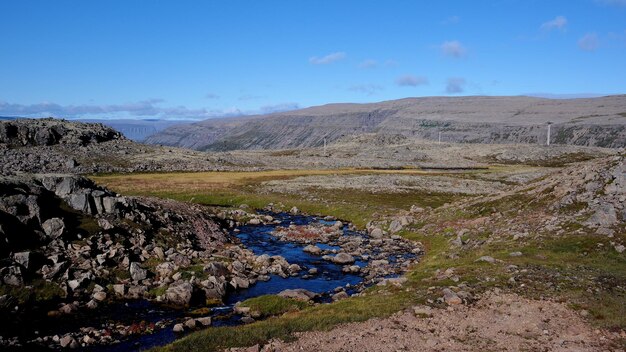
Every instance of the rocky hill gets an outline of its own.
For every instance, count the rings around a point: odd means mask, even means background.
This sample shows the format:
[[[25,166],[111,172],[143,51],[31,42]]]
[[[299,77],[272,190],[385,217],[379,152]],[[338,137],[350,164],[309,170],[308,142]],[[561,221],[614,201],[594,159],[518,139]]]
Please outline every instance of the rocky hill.
[[[441,131],[442,141],[449,142],[491,143],[543,143],[546,139],[548,121],[552,124],[551,143],[607,147],[626,147],[626,95],[593,98],[560,100],[526,97],[439,97],[411,98],[368,104],[333,104],[274,114],[236,118],[212,119],[193,124],[171,127],[148,138],[146,143],[183,147],[201,150],[272,149],[316,147],[322,146],[324,138],[331,142],[346,136],[375,132],[387,134],[399,134],[415,138],[437,140]]]
[[[115,140],[125,139],[123,135],[115,130],[100,124],[91,123],[89,124],[78,124],[63,120],[51,118],[44,119],[30,119],[0,120],[0,144],[5,144],[12,147],[43,146],[49,146],[59,144],[63,144],[81,146],[108,141]]]

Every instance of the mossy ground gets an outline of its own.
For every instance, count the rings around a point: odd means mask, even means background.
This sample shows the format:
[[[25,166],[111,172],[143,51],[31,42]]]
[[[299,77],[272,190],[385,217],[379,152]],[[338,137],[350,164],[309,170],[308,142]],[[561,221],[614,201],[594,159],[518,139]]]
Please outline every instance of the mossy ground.
[[[279,315],[289,312],[298,311],[309,306],[309,303],[274,295],[265,295],[257,297],[251,298],[241,302],[241,307],[249,307],[254,314],[263,317],[267,317]]]
[[[583,226],[566,227],[564,235],[556,236],[550,233],[536,234],[525,239],[495,238],[495,228],[506,228],[508,220],[526,216],[530,218],[546,206],[544,201],[521,194],[513,194],[506,197],[475,203],[467,207],[449,207],[431,211],[416,223],[400,232],[402,236],[420,242],[427,254],[406,274],[408,281],[403,287],[371,287],[364,294],[334,303],[312,306],[295,306],[274,296],[259,297],[245,302],[268,318],[248,325],[233,327],[216,327],[193,333],[169,345],[156,349],[168,351],[212,351],[235,346],[247,346],[265,342],[272,338],[291,339],[294,332],[313,330],[328,330],[339,324],[366,320],[373,317],[384,317],[414,305],[437,300],[443,287],[466,283],[476,295],[494,287],[529,297],[557,299],[569,303],[572,308],[588,310],[590,322],[596,326],[609,329],[626,329],[626,260],[613,249],[609,239],[587,232]],[[314,171],[310,173],[302,171],[263,172],[253,176],[249,173],[115,175],[93,178],[98,182],[124,194],[150,195],[219,206],[237,206],[244,204],[260,209],[269,203],[281,204],[287,209],[293,205],[311,214],[333,215],[361,226],[375,218],[395,214],[399,209],[408,210],[413,204],[435,208],[460,199],[452,194],[373,194],[351,190],[321,191],[315,193],[317,200],[279,193],[262,194],[257,191],[259,182],[310,174],[375,172],[371,170]],[[480,244],[459,249],[450,244],[465,220],[491,216],[496,213],[503,215],[499,221],[490,225],[495,227],[467,232],[462,240]],[[458,281],[448,278],[438,279],[436,273],[452,267]],[[484,254],[499,260],[494,264],[475,261]],[[576,204],[565,212],[576,212],[581,208]],[[617,236],[624,241],[624,229],[618,229]],[[523,256],[511,257],[510,252],[522,252]],[[507,166],[498,166],[497,173]]]

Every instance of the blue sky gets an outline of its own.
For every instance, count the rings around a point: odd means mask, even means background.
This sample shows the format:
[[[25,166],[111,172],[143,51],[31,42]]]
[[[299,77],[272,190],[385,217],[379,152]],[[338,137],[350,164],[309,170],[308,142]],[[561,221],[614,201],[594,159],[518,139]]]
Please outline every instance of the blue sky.
[[[120,117],[185,119],[276,111],[336,102],[370,102],[418,96],[557,94],[626,94],[626,0],[600,0],[388,1],[62,1],[0,0],[0,116]]]

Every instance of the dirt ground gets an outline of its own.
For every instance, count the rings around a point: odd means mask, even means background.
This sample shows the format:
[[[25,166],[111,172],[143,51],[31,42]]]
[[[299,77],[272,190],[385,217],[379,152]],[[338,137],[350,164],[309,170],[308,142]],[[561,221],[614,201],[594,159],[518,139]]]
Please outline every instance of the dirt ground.
[[[372,319],[366,322],[346,324],[325,332],[309,332],[298,334],[296,341],[289,343],[274,341],[263,347],[256,346],[246,349],[238,349],[233,351],[355,351],[363,352],[385,351],[624,351],[617,340],[621,337],[613,333],[595,330],[584,321],[584,312],[575,312],[564,304],[548,301],[529,300],[513,294],[498,294],[490,292],[472,306],[454,306],[447,309],[432,309],[430,318],[423,312],[416,316],[415,310],[400,312],[386,319]]]

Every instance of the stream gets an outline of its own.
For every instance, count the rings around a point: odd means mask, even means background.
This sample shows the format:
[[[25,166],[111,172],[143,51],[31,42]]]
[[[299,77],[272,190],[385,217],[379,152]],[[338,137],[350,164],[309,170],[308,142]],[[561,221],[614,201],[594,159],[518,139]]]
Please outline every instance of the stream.
[[[231,230],[231,234],[239,239],[242,245],[251,250],[257,255],[282,256],[291,264],[299,264],[303,269],[298,275],[284,278],[273,274],[269,281],[260,281],[246,289],[228,292],[224,299],[224,306],[211,307],[212,326],[228,326],[241,324],[241,316],[233,313],[233,307],[236,303],[250,298],[268,294],[275,294],[287,289],[304,289],[320,294],[319,302],[329,302],[334,289],[343,286],[348,294],[355,293],[354,286],[363,282],[364,278],[357,274],[342,272],[342,266],[303,251],[305,244],[280,240],[270,233],[278,227],[287,227],[294,225],[322,224],[329,226],[335,223],[316,216],[294,215],[287,213],[266,213],[278,220],[271,224],[251,225],[243,225]],[[138,351],[169,343],[186,334],[175,334],[172,330],[172,326],[180,321],[192,311],[201,307],[191,307],[186,310],[176,309],[153,303],[147,300],[126,300],[103,305],[95,311],[80,311],[75,314],[58,318],[51,322],[49,318],[32,319],[27,322],[31,331],[37,331],[39,335],[59,335],[88,326],[101,328],[105,323],[118,322],[126,325],[143,323],[147,324],[160,322],[166,327],[154,329],[152,334],[134,335],[115,344],[90,346],[87,351]],[[343,235],[366,236],[358,232],[352,231],[344,224]],[[323,250],[341,249],[340,247],[321,243],[315,244]],[[306,275],[310,268],[318,269],[318,275]],[[354,264],[364,268],[368,262],[357,260]]]

